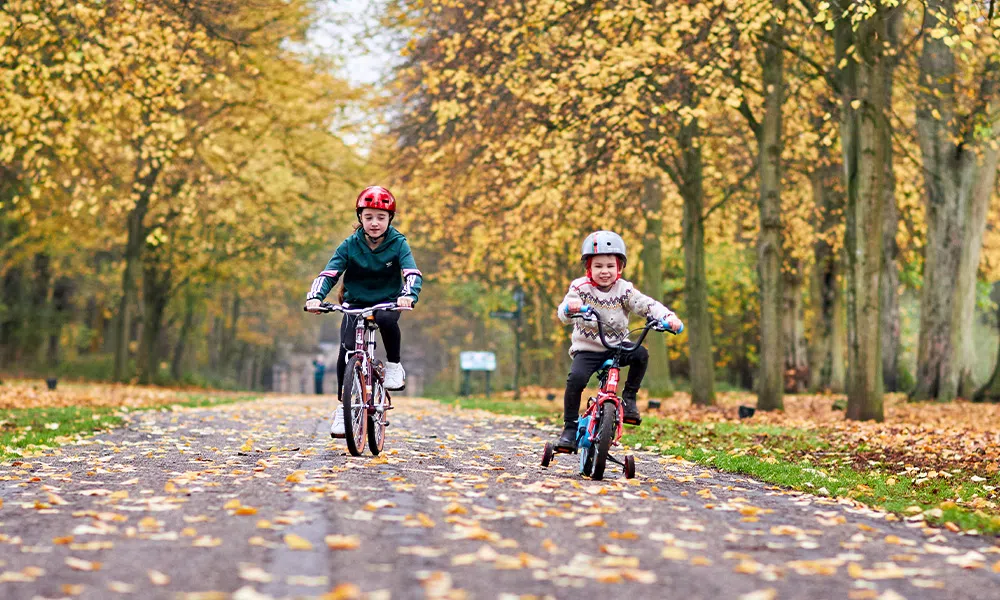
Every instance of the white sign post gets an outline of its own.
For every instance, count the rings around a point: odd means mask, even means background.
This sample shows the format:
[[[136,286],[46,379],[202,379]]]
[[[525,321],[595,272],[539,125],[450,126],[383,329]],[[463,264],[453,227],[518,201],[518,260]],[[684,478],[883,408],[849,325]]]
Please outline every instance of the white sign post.
[[[476,371],[481,371],[485,373],[486,393],[487,399],[490,395],[490,377],[492,372],[496,370],[496,358],[495,353],[483,351],[464,351],[460,353],[460,367],[464,375],[461,395],[466,396],[470,395],[471,391],[471,372]]]

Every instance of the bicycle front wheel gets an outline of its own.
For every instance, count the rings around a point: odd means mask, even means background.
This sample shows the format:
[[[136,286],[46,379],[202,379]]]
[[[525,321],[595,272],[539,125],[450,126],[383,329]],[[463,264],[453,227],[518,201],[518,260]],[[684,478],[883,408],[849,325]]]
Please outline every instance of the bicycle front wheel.
[[[373,379],[373,410],[368,412],[367,425],[368,444],[370,452],[377,457],[381,452],[384,446],[387,418],[386,412],[390,404],[388,396],[381,381]]]
[[[605,471],[606,463],[611,444],[616,434],[617,422],[617,412],[613,402],[609,401],[602,406],[600,420],[597,426],[598,430],[598,438],[595,445],[595,453],[593,467],[593,471],[590,477],[594,480],[601,480]]]
[[[360,456],[364,449],[366,429],[366,411],[365,383],[361,367],[361,362],[359,356],[354,356],[348,361],[345,371],[341,402],[344,413],[345,431],[345,437],[350,454],[354,456]]]

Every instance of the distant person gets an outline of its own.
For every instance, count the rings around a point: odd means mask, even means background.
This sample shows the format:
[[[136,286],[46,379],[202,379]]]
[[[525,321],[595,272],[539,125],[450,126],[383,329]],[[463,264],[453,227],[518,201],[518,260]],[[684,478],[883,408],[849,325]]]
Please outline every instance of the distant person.
[[[314,384],[315,394],[319,395],[323,395],[323,384],[326,368],[322,355],[318,355],[312,362],[314,369]]]
[[[306,309],[317,314],[323,300],[341,277],[344,277],[341,302],[355,308],[362,308],[393,301],[400,307],[411,307],[417,301],[423,280],[405,237],[391,225],[396,209],[396,200],[388,190],[379,186],[371,186],[362,191],[355,202],[358,222],[355,226],[355,233],[340,244],[324,269],[314,281],[307,297]],[[375,317],[387,355],[386,373],[384,383],[387,390],[399,391],[405,389],[405,371],[401,364],[401,333],[398,322],[401,313],[393,311],[377,311]],[[356,316],[345,316],[342,321],[340,334],[341,342],[337,363],[338,399],[341,395],[346,366],[346,353],[355,349],[354,335]],[[337,408],[334,412],[330,435],[339,439],[345,436],[343,411]]]
[[[625,243],[618,234],[608,231],[598,231],[588,235],[583,244],[581,259],[586,268],[586,276],[573,281],[563,301],[558,308],[558,316],[565,324],[574,323],[570,353],[572,361],[564,396],[564,430],[557,442],[557,448],[573,451],[577,449],[577,425],[582,394],[592,376],[615,352],[606,348],[600,341],[596,323],[580,319],[571,319],[568,315],[578,312],[585,305],[590,306],[604,323],[610,326],[605,328],[606,337],[617,340],[627,335],[630,313],[661,321],[666,328],[677,332],[683,325],[672,311],[659,302],[639,292],[632,283],[620,277],[628,259]],[[637,404],[637,395],[648,364],[648,352],[642,345],[623,355],[621,366],[629,368],[621,397],[624,404],[623,422],[638,426],[642,421]]]

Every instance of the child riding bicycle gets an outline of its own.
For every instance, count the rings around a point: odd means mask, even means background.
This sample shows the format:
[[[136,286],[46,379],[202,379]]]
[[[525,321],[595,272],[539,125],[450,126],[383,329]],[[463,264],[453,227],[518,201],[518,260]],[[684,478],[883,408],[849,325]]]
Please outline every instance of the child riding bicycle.
[[[556,444],[556,449],[574,452],[577,446],[577,426],[582,393],[590,379],[613,354],[599,340],[597,327],[594,321],[578,319],[572,320],[569,315],[580,311],[582,306],[589,305],[606,325],[605,335],[613,339],[620,339],[628,333],[629,313],[660,321],[667,330],[679,331],[684,325],[672,311],[659,302],[639,292],[630,281],[620,278],[627,261],[626,245],[618,234],[608,231],[598,231],[588,235],[583,244],[581,260],[586,265],[586,276],[573,281],[566,296],[558,309],[558,316],[564,324],[574,324],[570,354],[573,359],[564,396],[564,429]],[[641,345],[622,357],[621,365],[630,367],[622,395],[625,406],[623,419],[626,424],[640,425],[642,420],[637,405],[637,394],[648,364],[648,351]]]
[[[319,315],[322,301],[343,276],[343,302],[354,308],[363,308],[386,302],[394,302],[401,307],[411,307],[417,300],[421,288],[422,278],[405,237],[391,225],[396,209],[396,200],[389,190],[379,186],[369,186],[361,192],[356,201],[356,211],[358,222],[355,233],[341,243],[323,271],[316,277],[307,296],[305,309]],[[401,390],[405,388],[405,372],[401,364],[401,333],[398,323],[400,312],[378,311],[375,317],[386,351],[387,358],[385,384],[386,390]],[[348,352],[355,350],[355,316],[345,316],[342,321],[340,336],[341,342],[337,365],[338,398],[341,396]],[[338,409],[334,413],[331,436],[341,438],[345,435],[343,411]]]

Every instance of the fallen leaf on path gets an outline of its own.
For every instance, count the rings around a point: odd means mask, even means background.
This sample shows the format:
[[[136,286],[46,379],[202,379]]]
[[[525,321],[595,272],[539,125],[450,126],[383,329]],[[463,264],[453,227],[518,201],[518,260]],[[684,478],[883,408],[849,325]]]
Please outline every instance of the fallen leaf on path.
[[[400,547],[396,550],[401,554],[410,555],[427,558],[434,558],[439,557],[445,554],[445,550],[437,548],[421,546],[407,546],[403,547]]]
[[[101,569],[102,563],[89,561],[73,557],[67,557],[64,562],[72,569],[80,571],[96,571]]]
[[[202,536],[196,539],[192,542],[192,546],[197,547],[216,547],[222,544],[221,538],[216,538],[205,535],[207,536]]]
[[[574,524],[577,527],[604,527],[608,525],[601,515],[588,515],[577,520]]]
[[[295,534],[286,534],[283,539],[288,548],[295,550],[313,550],[313,545],[308,540]]]
[[[135,587],[134,585],[119,581],[112,581],[108,583],[107,588],[111,591],[122,594],[131,593],[135,591]]]
[[[362,597],[360,588],[356,585],[351,583],[343,583],[338,585],[331,591],[319,597],[322,600],[358,600]]]
[[[350,550],[357,549],[360,545],[360,537],[353,535],[327,535],[324,539],[330,550]]]
[[[245,580],[258,583],[269,583],[273,580],[273,576],[265,571],[257,565],[246,563],[239,563],[239,577]]]
[[[970,551],[965,554],[960,556],[950,556],[945,559],[947,563],[957,565],[965,569],[978,569],[985,566],[985,556],[978,552],[974,551]]]
[[[147,573],[149,579],[152,584],[158,586],[164,586],[170,584],[170,577],[163,573],[155,570],[148,570]]]
[[[286,577],[286,583],[291,586],[319,587],[329,585],[329,578],[326,576],[316,576],[292,575]]]
[[[665,546],[661,553],[662,558],[669,560],[684,561],[688,559],[688,553],[682,548],[674,546]]]

